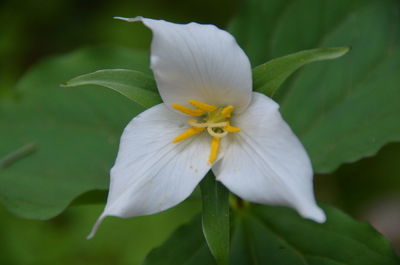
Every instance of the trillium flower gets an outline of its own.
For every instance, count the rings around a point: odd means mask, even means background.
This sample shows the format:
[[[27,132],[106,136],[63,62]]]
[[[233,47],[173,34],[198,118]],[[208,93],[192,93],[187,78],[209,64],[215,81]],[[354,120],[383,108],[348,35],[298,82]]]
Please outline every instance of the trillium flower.
[[[325,214],[315,203],[312,180],[313,172],[309,158],[304,148],[280,114],[279,105],[267,96],[252,91],[251,66],[247,57],[235,40],[230,34],[212,25],[204,25],[193,23],[182,25],[159,20],[138,17],[136,18],[119,18],[130,22],[141,21],[154,33],[151,48],[151,67],[154,73],[159,92],[164,102],[148,109],[133,119],[126,127],[121,138],[119,151],[115,164],[111,170],[110,189],[106,206],[89,236],[93,236],[99,225],[106,216],[131,217],[154,214],[174,206],[187,198],[210,169],[219,181],[240,198],[256,203],[289,206],[297,210],[301,216],[320,222],[325,222]]]

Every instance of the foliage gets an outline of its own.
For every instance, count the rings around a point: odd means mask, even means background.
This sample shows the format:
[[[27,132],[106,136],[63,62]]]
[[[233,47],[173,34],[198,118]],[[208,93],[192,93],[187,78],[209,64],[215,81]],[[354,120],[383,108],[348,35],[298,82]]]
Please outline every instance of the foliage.
[[[216,179],[214,175],[210,172],[201,183],[202,201],[203,208],[202,211],[202,223],[203,233],[209,248],[216,260],[218,264],[225,265],[229,264],[229,244],[230,240],[229,203],[228,204],[229,196],[229,191],[220,183]]]
[[[148,108],[154,105],[161,103],[161,99],[157,92],[157,88],[153,78],[150,76],[138,71],[122,69],[113,69],[109,70],[101,70],[74,78],[62,85],[65,87],[70,87],[86,85],[97,85],[113,89],[145,108]]]
[[[296,76],[276,97],[280,103],[283,115],[305,145],[311,157],[315,171],[323,173],[331,172],[341,164],[355,161],[363,157],[375,154],[385,143],[399,141],[400,127],[398,120],[400,105],[396,103],[400,98],[398,86],[400,82],[400,37],[397,30],[399,5],[398,1],[384,0],[330,1],[302,0],[298,1],[284,0],[260,1],[247,1],[241,12],[233,21],[230,28],[254,63],[259,64],[265,60],[304,49],[350,45],[352,49],[351,53],[339,60],[329,63],[312,65]]]
[[[25,157],[21,157],[6,167],[0,168],[0,201],[13,213],[26,218],[47,219],[56,215],[63,211],[73,199],[87,191],[108,188],[108,173],[113,161],[122,129],[128,121],[143,109],[108,90],[92,88],[59,88],[60,83],[80,73],[93,71],[99,68],[132,68],[148,72],[147,61],[149,56],[145,53],[116,47],[85,48],[64,56],[52,58],[38,65],[23,77],[17,86],[20,97],[16,101],[4,100],[0,107],[0,116],[3,124],[7,124],[8,130],[0,130],[0,138],[9,140],[0,142],[0,157],[3,157],[28,144],[34,144],[35,150]]]
[[[332,265],[342,264],[351,265],[373,265],[377,264],[388,265],[398,264],[400,260],[396,257],[387,241],[367,224],[354,221],[350,217],[331,207],[325,206],[324,209],[328,216],[328,223],[320,224],[301,218],[292,210],[278,207],[252,206],[248,209],[243,209],[235,214],[231,246],[231,265],[260,264],[266,264],[285,265],[289,264]],[[187,224],[175,231],[162,246],[152,251],[146,259],[144,264],[148,265],[159,264],[183,264],[187,265],[204,264],[213,264],[210,259],[211,254],[207,250],[205,240],[201,233],[199,218],[195,218],[191,223]]]
[[[385,144],[400,140],[400,109],[399,98],[400,40],[397,28],[399,20],[399,2],[394,0],[355,0],[351,1],[307,0],[248,0],[243,6],[228,28],[248,54],[253,65],[258,65],[253,70],[254,90],[274,97],[280,104],[283,115],[305,145],[311,157],[316,172],[331,173],[341,165],[374,155]],[[66,55],[47,59],[30,70],[18,83],[15,98],[0,98],[0,117],[7,130],[0,130],[0,137],[8,140],[0,142],[0,200],[6,209],[19,216],[35,219],[48,219],[61,213],[75,200],[75,204],[103,201],[108,184],[108,172],[114,159],[122,129],[130,119],[145,109],[161,102],[148,65],[148,53],[116,47],[97,47],[79,50]],[[203,207],[202,217],[197,217],[174,232],[166,242],[148,255],[143,264],[220,264],[324,264],[328,265],[343,264],[353,265],[396,264],[400,262],[387,241],[367,224],[358,222],[330,206],[323,206],[329,218],[327,223],[319,224],[301,218],[291,210],[285,208],[242,204],[235,205],[229,213],[227,190],[210,174],[201,184]],[[385,176],[386,160],[364,176],[357,176],[348,181],[357,165],[344,167],[335,173],[336,181],[347,187],[343,192],[350,193],[361,183],[370,183],[364,192],[354,192],[353,200],[359,194],[369,198],[372,188],[384,186],[376,175]],[[341,59],[330,62],[315,63],[296,72],[299,68],[314,62],[338,58],[348,52],[350,45],[353,50]],[[103,86],[120,93],[127,99],[112,91],[90,85]],[[8,254],[4,259],[9,263],[12,259]],[[351,201],[348,208],[355,207]]]

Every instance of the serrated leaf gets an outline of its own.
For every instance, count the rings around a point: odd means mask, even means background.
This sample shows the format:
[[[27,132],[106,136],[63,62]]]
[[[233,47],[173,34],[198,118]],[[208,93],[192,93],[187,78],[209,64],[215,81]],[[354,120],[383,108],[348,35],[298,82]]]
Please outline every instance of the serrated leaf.
[[[48,219],[62,212],[74,198],[90,190],[104,190],[108,188],[109,170],[114,162],[120,136],[125,125],[143,109],[131,101],[112,91],[93,87],[70,89],[72,88],[60,88],[59,84],[72,77],[85,72],[92,72],[100,68],[130,68],[149,73],[148,64],[148,54],[128,49],[113,47],[99,47],[79,50],[66,55],[51,58],[35,66],[22,78],[17,87],[20,97],[16,101],[4,100],[0,106],[0,123],[4,126],[0,130],[0,137],[7,141],[0,141],[0,159],[9,157],[22,147],[32,144],[36,147],[34,152],[22,157],[17,157],[0,170],[0,200],[8,210],[19,216],[38,219]]]
[[[92,73],[81,75],[70,80],[63,84],[64,87],[72,87],[86,85],[98,85],[112,89],[125,96],[136,103],[146,108],[153,106],[162,102],[162,101],[157,91],[156,83],[152,77],[139,71],[123,69],[107,69],[101,70]]]
[[[281,110],[284,117],[302,141],[311,156],[314,168],[318,172],[331,172],[343,163],[355,161],[363,157],[373,155],[386,143],[400,141],[400,91],[399,87],[400,79],[400,34],[397,28],[399,17],[399,2],[390,0],[357,0],[353,1],[305,0],[294,1],[288,0],[274,0],[268,1],[248,0],[229,28],[255,64],[301,50],[319,47],[352,46],[352,52],[338,60],[310,65],[299,73],[276,94],[276,99],[281,105]]]
[[[263,93],[270,97],[274,95],[276,91],[289,76],[298,69],[303,66],[310,63],[319,61],[335,59],[344,55],[349,51],[349,47],[341,47],[337,48],[324,48],[307,50],[298,52],[285,56],[273,59],[252,69],[253,77],[253,86],[255,91]]]
[[[218,182],[213,174],[210,171],[200,184],[201,190],[203,207],[202,212],[202,226],[204,235],[209,248],[215,259],[218,265],[229,265],[229,242],[230,240],[229,235],[230,231],[229,214],[229,192],[222,183]]]

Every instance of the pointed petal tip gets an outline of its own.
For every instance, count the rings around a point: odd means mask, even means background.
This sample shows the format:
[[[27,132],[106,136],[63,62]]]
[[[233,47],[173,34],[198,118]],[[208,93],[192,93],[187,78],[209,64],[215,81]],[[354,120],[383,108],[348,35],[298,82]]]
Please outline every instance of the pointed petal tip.
[[[317,207],[316,207],[310,211],[309,209],[307,212],[301,212],[301,216],[308,219],[312,220],[318,223],[324,223],[326,220],[326,216],[324,212],[321,208]]]
[[[92,229],[90,233],[86,238],[88,240],[92,239],[95,235],[99,227],[103,221],[106,216],[104,213],[97,219],[97,220]]]
[[[122,17],[118,16],[115,16],[112,18],[125,21],[129,22],[133,22],[142,21],[143,19],[143,17],[141,16],[139,16],[131,18]]]
[[[232,35],[227,32],[209,24],[200,24],[193,22],[186,24],[180,24],[152,18],[135,18],[131,19],[117,17],[130,22],[139,20],[152,31],[153,35],[151,47],[151,69],[153,70],[159,92],[164,102],[169,106],[174,103],[186,105],[189,99],[195,99],[213,105],[234,105],[236,114],[246,109],[251,99],[252,80],[251,73],[251,66],[247,56],[237,43]]]

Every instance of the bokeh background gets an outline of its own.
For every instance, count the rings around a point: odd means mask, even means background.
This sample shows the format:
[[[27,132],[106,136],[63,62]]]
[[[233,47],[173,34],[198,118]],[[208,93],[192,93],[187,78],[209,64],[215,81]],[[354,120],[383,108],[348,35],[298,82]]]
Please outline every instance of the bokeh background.
[[[0,4],[0,59],[0,98],[12,100],[19,96],[14,89],[18,79],[33,66],[43,59],[72,51],[80,47],[109,44],[148,50],[151,37],[150,32],[140,24],[131,24],[113,20],[112,16],[123,16],[132,17],[138,15],[183,23],[192,21],[215,24],[221,27],[225,27],[234,13],[240,9],[242,3],[238,0],[222,1],[155,0],[139,1],[134,0],[94,1],[63,0],[37,1],[3,0]],[[198,212],[201,206],[196,196],[176,208],[157,215],[126,220],[108,217],[93,240],[87,241],[85,238],[102,209],[102,204],[92,205],[76,202],[65,212],[53,219],[44,221],[24,219],[13,215],[0,205],[0,264],[9,265],[86,264],[139,264],[149,250],[158,245],[178,226],[188,220]],[[390,239],[396,247],[400,249],[400,143],[393,143],[387,145],[374,156],[341,167],[332,174],[317,175],[315,183],[317,197],[320,202],[330,203],[356,218],[370,222]],[[0,130],[7,130],[7,125],[0,121]]]

